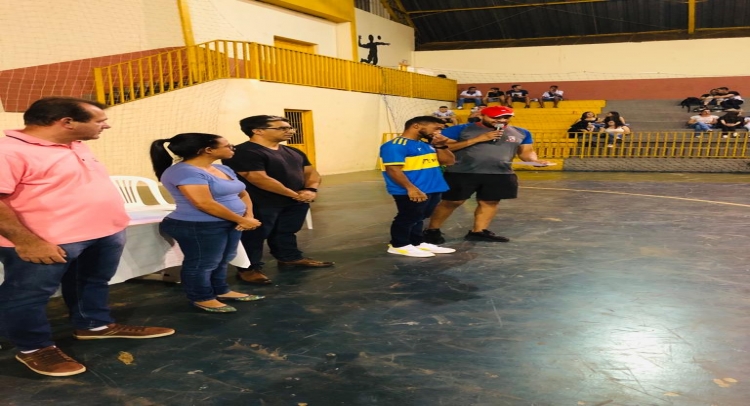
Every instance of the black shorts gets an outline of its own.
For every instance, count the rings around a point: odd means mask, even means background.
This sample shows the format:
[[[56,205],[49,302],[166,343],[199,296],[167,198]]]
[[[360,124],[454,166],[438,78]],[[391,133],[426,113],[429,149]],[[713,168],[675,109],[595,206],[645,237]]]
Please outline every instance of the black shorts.
[[[451,190],[443,193],[442,200],[457,201],[469,199],[476,191],[476,199],[483,201],[495,201],[516,198],[518,193],[518,182],[516,174],[488,174],[454,173],[447,172],[443,174]]]

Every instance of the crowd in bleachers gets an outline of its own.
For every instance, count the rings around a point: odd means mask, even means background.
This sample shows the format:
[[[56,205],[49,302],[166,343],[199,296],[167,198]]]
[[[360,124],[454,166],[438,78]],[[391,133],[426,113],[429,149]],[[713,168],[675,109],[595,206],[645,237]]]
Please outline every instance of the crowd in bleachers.
[[[531,108],[531,102],[537,102],[540,108],[545,108],[544,102],[551,102],[553,107],[557,108],[559,103],[563,98],[564,91],[560,90],[558,86],[553,85],[546,91],[541,94],[539,98],[532,98],[527,90],[523,89],[521,84],[513,84],[509,90],[503,91],[496,87],[491,87],[485,96],[484,94],[474,86],[469,87],[460,93],[457,102],[457,109],[462,110],[465,102],[471,102],[478,106],[482,104],[487,105],[494,103],[504,106],[510,107],[513,102],[523,102],[525,108]]]
[[[687,120],[687,126],[695,131],[697,137],[715,130],[720,132],[722,138],[738,137],[745,130],[750,131],[750,116],[745,117],[741,109],[744,101],[739,91],[731,90],[727,87],[717,87],[698,97],[688,97],[679,104],[696,113]],[[503,91],[498,87],[490,87],[485,94],[474,85],[460,92],[456,105],[457,110],[463,110],[466,103],[474,103],[470,112],[456,114],[444,105],[432,115],[444,118],[447,126],[476,121],[480,110],[488,106],[497,105],[512,107],[515,101],[517,107],[529,108],[536,102],[542,109],[546,105],[556,108],[560,107],[564,92],[554,85],[534,99],[527,90],[523,89],[522,85],[514,84],[509,90]],[[579,118],[573,119],[567,131],[568,138],[579,138],[591,135],[596,138],[607,138],[607,147],[613,147],[616,142],[631,133],[632,127],[617,111],[611,111],[600,117],[593,111],[584,111]],[[559,122],[567,119],[563,116],[555,116],[536,129],[562,132],[564,127],[558,130],[558,126],[547,123],[552,120]],[[536,124],[543,122],[536,114],[533,119],[527,120]],[[584,109],[574,109],[576,115]],[[569,107],[568,100],[562,106]],[[716,116],[715,112],[723,112]]]
[[[716,130],[720,130],[722,138],[737,138],[743,129],[750,131],[750,117],[745,117],[741,108],[744,101],[739,92],[725,87],[720,87],[712,89],[699,97],[689,97],[682,101],[680,105],[690,108],[691,105],[697,105],[693,111],[699,113],[690,117],[686,123],[688,127],[693,129],[697,138],[705,134]],[[715,115],[714,112],[724,112],[722,116]]]
[[[616,111],[611,111],[602,117],[597,117],[595,113],[588,111],[583,113],[579,119],[571,125],[568,131],[568,138],[576,138],[586,134],[595,134],[603,135],[607,134],[607,147],[613,147],[616,140],[621,140],[623,136],[631,133],[630,127],[622,116]]]

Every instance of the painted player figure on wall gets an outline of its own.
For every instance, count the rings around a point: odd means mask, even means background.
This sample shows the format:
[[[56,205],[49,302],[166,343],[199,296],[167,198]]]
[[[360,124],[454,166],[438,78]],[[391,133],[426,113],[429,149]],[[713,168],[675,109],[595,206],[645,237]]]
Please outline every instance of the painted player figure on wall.
[[[361,58],[360,62],[362,62],[374,65],[378,65],[378,46],[387,46],[391,43],[379,42],[374,42],[374,35],[368,35],[369,42],[365,44],[362,43],[362,38],[361,34],[358,38],[359,47],[364,48],[369,50],[367,58]],[[377,40],[381,40],[381,36],[377,36]]]

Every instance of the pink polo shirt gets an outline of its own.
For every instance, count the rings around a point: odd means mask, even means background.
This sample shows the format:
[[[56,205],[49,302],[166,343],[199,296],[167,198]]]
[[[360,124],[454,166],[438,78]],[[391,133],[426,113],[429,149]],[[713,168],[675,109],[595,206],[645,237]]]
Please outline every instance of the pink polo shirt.
[[[119,232],[127,227],[129,218],[124,208],[124,203],[115,186],[110,180],[105,168],[94,156],[90,149],[83,142],[77,141],[69,145],[53,143],[27,135],[17,130],[6,130],[6,137],[0,138],[0,193],[10,195],[2,201],[13,210],[23,224],[42,239],[55,244],[71,243],[104,237]],[[13,247],[12,243],[0,235],[0,246]]]

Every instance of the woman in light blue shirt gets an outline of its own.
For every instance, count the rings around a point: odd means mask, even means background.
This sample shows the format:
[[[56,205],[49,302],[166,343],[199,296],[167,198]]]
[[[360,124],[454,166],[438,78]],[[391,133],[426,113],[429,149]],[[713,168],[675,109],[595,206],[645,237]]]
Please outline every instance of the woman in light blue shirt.
[[[223,165],[212,163],[217,160],[231,158],[234,154],[234,146],[221,136],[201,133],[183,133],[168,139],[160,139],[152,142],[150,152],[152,163],[156,175],[175,200],[176,210],[169,214],[160,225],[160,231],[176,240],[185,254],[181,272],[181,280],[189,301],[196,307],[209,312],[224,313],[237,311],[234,307],[224,304],[220,300],[247,301],[258,300],[264,297],[231,291],[227,282],[227,264],[236,254],[241,232],[259,227],[261,223],[253,218],[252,203],[242,183],[231,169]],[[167,149],[182,160],[172,166],[173,160]]]

